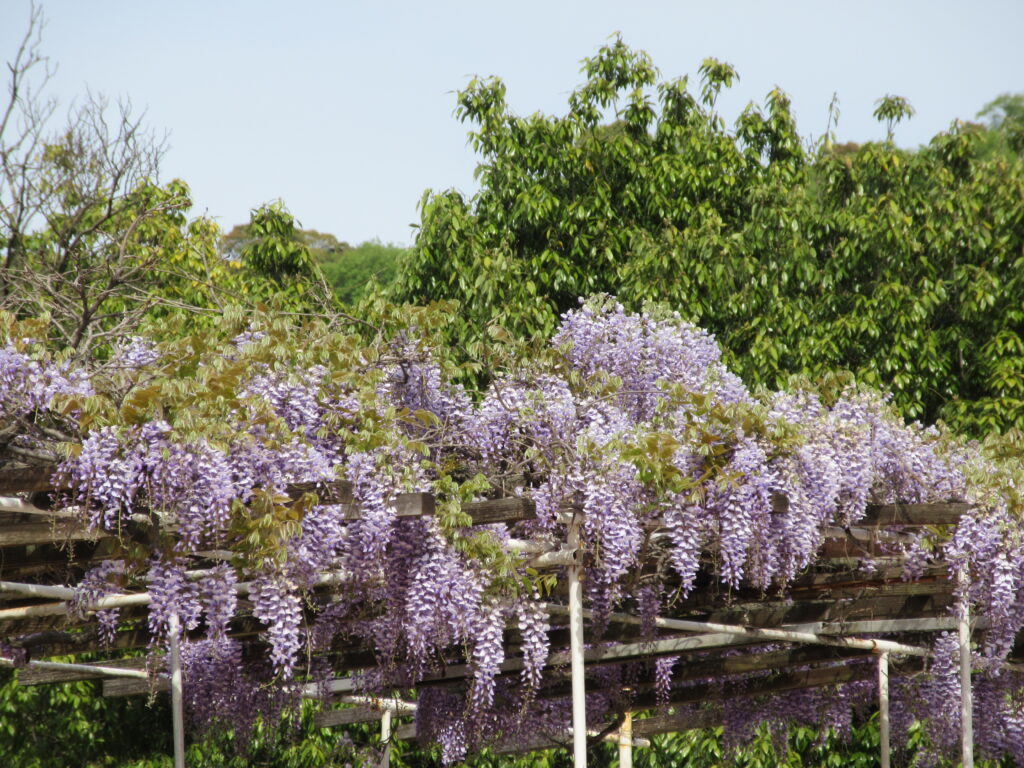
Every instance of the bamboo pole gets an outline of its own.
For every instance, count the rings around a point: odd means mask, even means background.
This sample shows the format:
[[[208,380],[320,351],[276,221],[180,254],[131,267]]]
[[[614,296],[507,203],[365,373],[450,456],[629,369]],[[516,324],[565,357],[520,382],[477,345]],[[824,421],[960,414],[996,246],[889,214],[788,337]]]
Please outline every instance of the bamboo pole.
[[[392,732],[391,731],[392,712],[389,708],[383,711],[381,718],[381,736],[383,748],[383,753],[379,768],[389,768],[390,763],[391,741]]]
[[[176,613],[172,612],[169,619],[170,670],[174,756],[174,768],[185,768],[185,747],[184,730],[182,674],[179,641],[180,623]]]
[[[656,627],[690,632],[727,634],[742,638],[749,638],[845,647],[877,652],[888,651],[897,654],[928,657],[932,652],[928,649],[880,639],[827,636],[813,632],[790,629],[757,628],[744,626],[657,617],[654,621]],[[614,621],[628,620],[628,623],[640,623],[639,618],[623,614],[613,614],[609,617]],[[565,607],[548,604],[547,611],[554,613],[562,613]]]
[[[633,768],[632,751],[633,744],[632,727],[632,713],[628,711],[624,715],[623,722],[619,729],[618,737],[619,755],[619,768]]]
[[[884,651],[878,655],[878,686],[879,708],[880,756],[880,768],[890,768],[890,728],[889,705],[889,652]]]
[[[958,625],[961,699],[961,724],[962,764],[963,768],[973,768],[974,763],[973,752],[972,693],[971,675],[970,620],[970,612],[965,589],[962,604],[959,608]],[[961,580],[967,578],[961,575]]]
[[[27,662],[27,666],[42,669],[75,673],[85,673],[110,677],[142,679],[148,679],[147,673],[139,670],[110,667],[95,665],[58,662],[51,662],[31,660]],[[4,658],[0,658],[0,665],[7,666],[14,666],[14,662]]]
[[[0,591],[20,592],[32,596],[57,598],[64,602],[0,609],[0,621],[16,620],[44,616],[62,616],[70,613],[69,601],[74,597],[75,590],[69,587],[38,585],[17,582],[1,581]],[[149,592],[139,593],[119,593],[102,597],[84,608],[88,611],[96,611],[117,608],[149,605],[153,598]],[[349,577],[345,572],[321,573],[316,581],[316,585],[329,585],[345,581]],[[247,595],[251,589],[254,582],[240,582],[235,585],[236,595]],[[190,578],[201,578],[207,571],[186,571],[185,575]]]
[[[574,565],[568,568],[568,582],[570,625],[570,642],[572,693],[572,717],[574,768],[587,768],[587,734],[586,719],[584,641],[583,633],[582,566]],[[577,550],[580,544],[580,528],[582,521],[581,513],[576,513],[570,523],[568,533],[568,549]]]

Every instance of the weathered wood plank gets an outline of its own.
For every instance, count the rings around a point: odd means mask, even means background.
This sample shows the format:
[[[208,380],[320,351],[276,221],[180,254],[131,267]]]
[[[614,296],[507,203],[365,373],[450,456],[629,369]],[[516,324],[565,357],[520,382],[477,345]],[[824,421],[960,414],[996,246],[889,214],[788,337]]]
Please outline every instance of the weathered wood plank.
[[[632,728],[634,736],[647,737],[660,734],[671,733],[714,727],[721,724],[723,716],[721,711],[709,710],[704,710],[696,712],[655,716],[643,719],[633,719]]]
[[[974,506],[967,503],[931,503],[927,504],[904,504],[868,505],[865,517],[854,522],[855,526],[922,526],[955,524]]]
[[[865,619],[889,619],[946,615],[953,601],[951,588],[912,594],[885,594],[838,600],[800,600],[789,603],[779,602],[743,606],[715,611],[698,620],[718,623],[770,628],[788,624],[814,622],[846,622]]]
[[[51,522],[7,524],[0,526],[0,547],[9,547],[58,543],[72,541],[95,541],[106,536],[101,532],[91,529],[85,524],[76,520],[56,519]]]
[[[57,467],[51,465],[21,468],[8,468],[0,469],[0,495],[16,493],[23,493],[52,490],[56,488],[51,479]]]
[[[142,695],[148,695],[151,689],[151,682],[146,680],[124,679],[109,679],[102,680],[102,695],[109,698]],[[169,680],[165,677],[157,678],[156,687],[157,692],[166,692],[170,690]]]
[[[944,573],[941,577],[925,577],[917,581],[887,583],[877,582],[859,582],[849,581],[845,583],[824,584],[795,588],[791,591],[792,597],[797,600],[860,598],[872,596],[917,595],[948,594],[956,587]]]
[[[536,507],[534,501],[526,497],[507,497],[498,499],[467,503],[462,505],[461,510],[472,518],[474,525],[479,525],[536,519]]]
[[[670,704],[679,705],[757,696],[814,688],[872,678],[877,673],[873,664],[845,664],[786,672],[770,678],[729,682],[721,685],[713,684],[696,685],[671,693]],[[656,703],[654,694],[646,694],[638,697],[637,706],[649,706]]]
[[[382,716],[381,710],[368,707],[357,706],[344,709],[334,709],[326,710],[316,713],[314,720],[316,726],[322,728],[332,727],[357,723],[372,722],[380,720]],[[399,717],[410,715],[395,715]]]
[[[314,719],[316,727],[326,728],[357,723],[372,722],[381,719],[381,712],[367,707],[350,707],[352,708],[324,710],[315,714]]]
[[[767,653],[752,653],[708,659],[682,657],[673,667],[672,678],[675,683],[712,678],[718,679],[758,672],[779,672],[796,667],[827,664],[831,665],[840,661],[871,656],[871,651],[823,646],[801,646]],[[566,672],[564,682],[545,687],[540,694],[541,698],[562,697],[570,694],[570,683]],[[653,667],[648,667],[647,671],[641,675],[633,685],[634,690],[640,692],[653,690],[655,686]],[[588,688],[601,685],[600,679],[588,677]]]

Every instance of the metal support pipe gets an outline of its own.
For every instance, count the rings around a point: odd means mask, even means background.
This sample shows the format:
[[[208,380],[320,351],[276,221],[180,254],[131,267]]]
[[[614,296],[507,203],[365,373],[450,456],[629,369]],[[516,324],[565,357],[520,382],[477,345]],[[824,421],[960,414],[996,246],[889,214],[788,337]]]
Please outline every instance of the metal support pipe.
[[[30,660],[27,665],[35,668],[74,673],[83,673],[115,678],[129,678],[147,680],[149,676],[146,672],[139,670],[110,667],[100,665],[54,662]],[[14,661],[4,658],[0,658],[0,666],[15,666]]]
[[[760,628],[719,623],[656,617],[653,623],[659,628],[699,633],[714,633],[734,635],[738,638],[752,638],[785,642],[815,644],[858,649],[876,652],[889,651],[895,654],[926,657],[931,655],[930,649],[879,639],[830,636],[800,630],[776,628]],[[624,621],[639,624],[641,619],[626,614],[612,613],[609,618],[613,621]],[[548,603],[545,608],[552,613],[561,613],[565,611],[565,607]],[[874,631],[892,631],[880,628]]]
[[[959,608],[958,624],[960,667],[962,764],[963,768],[973,768],[974,763],[973,756],[972,687],[971,681],[970,612],[965,589],[961,593],[965,596]]]
[[[381,735],[383,752],[380,764],[380,768],[389,768],[390,762],[390,758],[392,731],[391,729],[392,721],[392,714],[391,710],[385,710],[381,717]]]
[[[633,764],[632,755],[633,742],[632,731],[632,713],[627,711],[624,716],[623,722],[619,729],[618,737],[619,755],[619,768],[632,768]]]
[[[880,768],[890,768],[890,725],[889,702],[889,652],[883,652],[878,655],[878,686],[879,708],[880,758]]]
[[[172,612],[169,619],[168,628],[170,651],[170,675],[174,754],[174,768],[185,768],[185,749],[183,707],[183,692],[180,647],[179,643],[180,623],[177,614]]]
[[[587,728],[586,721],[584,644],[583,629],[582,565],[568,566],[568,588],[569,596],[571,673],[572,687],[572,715],[574,768],[587,768]],[[574,550],[579,548],[580,538],[581,514],[577,513],[570,524],[568,532],[568,548]]]

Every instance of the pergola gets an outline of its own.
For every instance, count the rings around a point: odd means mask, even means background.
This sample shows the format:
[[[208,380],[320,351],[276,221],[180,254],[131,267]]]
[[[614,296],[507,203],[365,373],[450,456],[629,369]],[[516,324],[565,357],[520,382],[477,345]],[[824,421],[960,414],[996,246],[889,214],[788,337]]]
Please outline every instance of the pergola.
[[[640,675],[630,696],[603,729],[587,733],[585,693],[596,682],[588,671],[597,666],[677,656],[674,681],[717,680],[715,686],[699,682],[671,692],[670,706],[761,695],[877,678],[881,733],[881,765],[889,766],[889,676],[915,674],[925,666],[934,632],[959,632],[963,766],[972,766],[971,639],[985,624],[954,610],[954,583],[946,563],[936,561],[908,581],[898,546],[913,528],[954,525],[969,507],[961,503],[876,505],[853,528],[831,528],[814,564],[784,591],[727,590],[715,579],[703,578],[687,598],[676,602],[670,615],[656,617],[654,635],[641,633],[642,618],[630,613],[613,613],[598,643],[593,644],[592,615],[584,609],[582,585],[589,559],[579,545],[580,509],[567,502],[561,513],[569,531],[565,542],[550,550],[513,538],[509,543],[533,568],[554,572],[559,581],[549,600],[552,651],[546,663],[546,683],[539,696],[571,696],[572,729],[496,745],[497,751],[522,751],[572,745],[576,766],[586,766],[588,738],[618,742],[621,766],[631,766],[633,746],[645,746],[652,735],[715,725],[715,711],[633,718],[633,714],[659,708],[652,677]],[[87,609],[121,608],[123,623],[112,646],[103,647],[88,620],[71,609],[75,580],[100,561],[117,556],[125,538],[146,539],[153,521],[142,515],[119,538],[89,530],[74,508],[60,508],[49,465],[0,469],[0,640],[25,652],[30,660],[18,673],[22,686],[100,678],[104,696],[142,694],[156,688],[171,691],[177,766],[184,766],[181,663],[173,630],[167,674],[154,679],[144,668],[145,659],[122,654],[150,643],[145,617],[150,595],[143,590],[103,597]],[[415,738],[415,725],[394,726],[393,719],[415,715],[417,702],[392,696],[361,696],[355,674],[376,665],[371,649],[336,645],[329,650],[335,675],[327,687],[328,696],[346,707],[321,711],[317,723],[323,727],[381,719],[383,740]],[[526,495],[481,501],[462,505],[475,524],[511,524],[533,517],[534,505]],[[433,669],[416,686],[462,686],[470,672],[467,663],[453,663]],[[252,654],[261,652],[260,621],[243,615],[232,622],[232,632]],[[402,494],[396,501],[399,516],[432,515],[434,498],[419,494]],[[501,674],[516,675],[523,667],[517,630],[507,629]],[[317,486],[319,496],[350,505],[352,519],[359,515],[346,482]],[[322,572],[317,590],[327,595],[345,587],[344,572]],[[47,658],[106,651],[107,660],[86,664],[55,663]],[[222,561],[227,553],[211,551],[192,558],[196,574]],[[303,695],[323,697],[323,686],[309,682]],[[1020,637],[1010,664],[1024,663]],[[287,489],[296,499],[308,486]],[[249,585],[242,583],[236,589],[244,600]],[[655,524],[646,533],[652,538],[662,533]]]

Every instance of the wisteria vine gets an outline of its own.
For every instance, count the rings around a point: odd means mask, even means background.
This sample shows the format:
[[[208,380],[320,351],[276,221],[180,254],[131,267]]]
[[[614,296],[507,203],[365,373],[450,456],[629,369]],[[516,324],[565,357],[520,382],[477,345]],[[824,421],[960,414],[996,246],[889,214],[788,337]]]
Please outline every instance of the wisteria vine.
[[[144,583],[152,597],[148,623],[155,644],[165,640],[173,613],[181,622],[192,715],[201,723],[225,723],[244,733],[246,716],[281,706],[262,695],[272,677],[293,701],[297,678],[316,676],[338,643],[370,648],[378,663],[362,680],[369,691],[409,688],[456,657],[469,664],[465,695],[426,687],[420,698],[420,731],[439,740],[449,762],[492,740],[528,732],[539,717],[568,724],[564,701],[544,695],[551,631],[542,582],[509,547],[510,537],[548,546],[565,538],[565,509],[582,512],[582,542],[590,557],[585,593],[598,633],[614,610],[636,610],[650,638],[655,614],[694,591],[703,572],[725,588],[784,589],[815,560],[829,527],[856,524],[870,503],[965,501],[975,505],[950,537],[919,538],[903,550],[911,571],[943,557],[970,585],[957,596],[990,624],[978,651],[977,705],[985,750],[1024,762],[1024,741],[1010,724],[1024,721],[1022,677],[1000,667],[1024,622],[1024,570],[1019,473],[982,447],[900,419],[880,394],[841,379],[779,392],[751,392],[725,366],[714,337],[667,312],[628,313],[611,299],[601,296],[566,314],[545,353],[491,372],[486,390],[473,394],[455,381],[411,329],[369,352],[351,342],[289,345],[285,328],[255,324],[222,344],[176,356],[133,338],[100,376],[51,359],[26,340],[10,340],[0,351],[0,420],[62,426],[80,437],[57,470],[89,525],[126,538],[144,522],[155,532],[147,557],[105,562],[81,581],[79,610],[117,588]],[[927,683],[896,686],[893,720],[931,719],[936,755],[947,749],[956,718],[946,636],[940,636]],[[536,520],[473,530],[458,514],[458,502],[500,493],[532,497]],[[723,709],[724,722],[783,721],[823,710],[815,692],[779,696],[755,718],[739,703]],[[828,723],[843,730],[871,687],[856,682],[828,700]],[[245,616],[260,621],[269,649],[262,659],[244,658],[230,625]],[[439,500],[439,514],[413,520],[397,515],[399,493],[432,492]],[[693,681],[673,683],[671,656],[652,666],[659,703]],[[511,632],[523,662],[515,692],[500,672]],[[596,690],[587,703],[595,722],[622,702]],[[195,575],[191,566],[225,550],[234,557]],[[23,452],[36,450],[45,431],[24,431]],[[104,636],[114,638],[117,616],[103,614]],[[333,498],[326,483],[346,482],[347,498]]]

